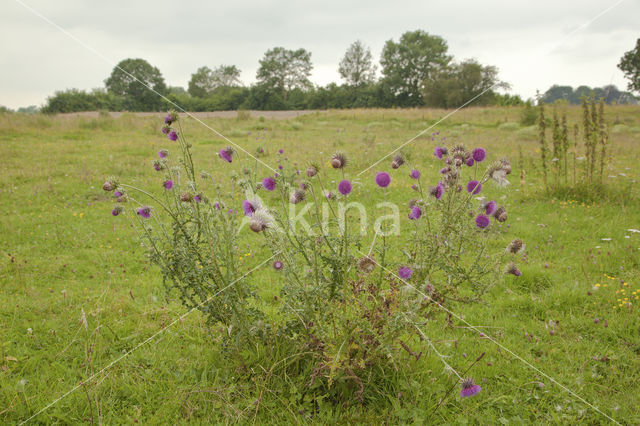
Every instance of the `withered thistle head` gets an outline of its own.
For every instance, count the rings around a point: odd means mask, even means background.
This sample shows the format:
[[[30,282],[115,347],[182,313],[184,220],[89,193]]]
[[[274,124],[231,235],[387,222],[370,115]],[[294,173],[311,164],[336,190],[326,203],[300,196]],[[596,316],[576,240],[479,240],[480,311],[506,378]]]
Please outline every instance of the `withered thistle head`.
[[[495,211],[494,216],[498,222],[505,222],[507,219],[507,212],[505,208],[501,206]]]
[[[273,218],[269,212],[265,208],[260,208],[254,212],[252,216],[249,225],[250,229],[254,232],[260,232],[266,229],[271,227],[273,223]]]
[[[306,175],[311,178],[312,177],[313,177],[318,173],[318,169],[317,165],[313,164],[311,164],[307,167],[306,171]]]
[[[336,152],[333,156],[331,160],[331,166],[336,169],[341,169],[347,166],[347,159],[344,153],[340,152]]]
[[[306,194],[305,191],[301,190],[297,189],[299,190],[296,190],[291,193],[289,201],[293,204],[297,204],[301,202],[306,198]]]
[[[513,254],[516,254],[524,250],[525,246],[522,240],[517,238],[513,240],[512,240],[508,246],[507,245],[506,251]]]
[[[183,202],[190,202],[193,200],[193,196],[192,194],[188,192],[185,192],[180,195],[180,200]]]
[[[118,186],[118,179],[112,176],[107,179],[104,183],[102,189],[109,192],[114,191]]]
[[[507,176],[508,175],[512,172],[512,169],[510,163],[507,158],[503,157],[500,161],[502,168]]]
[[[360,259],[359,259],[357,263],[357,267],[359,271],[365,274],[371,273],[374,269],[376,264],[374,260],[370,257],[366,256]]]
[[[406,161],[404,157],[401,153],[399,153],[395,155],[392,161],[391,165],[393,169],[397,169],[404,164],[405,164]]]

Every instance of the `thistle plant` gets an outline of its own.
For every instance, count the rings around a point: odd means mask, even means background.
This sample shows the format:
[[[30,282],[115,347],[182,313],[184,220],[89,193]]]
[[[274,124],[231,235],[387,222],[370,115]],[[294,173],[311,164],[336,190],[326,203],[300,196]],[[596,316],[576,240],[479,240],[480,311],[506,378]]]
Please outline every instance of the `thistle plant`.
[[[389,372],[404,368],[406,357],[420,358],[421,351],[408,343],[413,335],[424,339],[424,333],[417,324],[426,316],[434,316],[448,304],[475,303],[505,274],[522,275],[512,259],[525,247],[521,240],[515,240],[503,251],[491,247],[508,215],[506,208],[491,200],[477,201],[489,181],[504,187],[512,170],[508,159],[489,160],[483,148],[468,150],[462,143],[449,147],[436,147],[434,154],[443,165],[439,180],[426,187],[419,169],[408,167],[410,156],[399,153],[372,179],[384,199],[394,178],[402,173],[415,180],[413,198],[404,209],[411,230],[394,237],[396,222],[380,224],[366,249],[362,230],[348,212],[355,201],[347,154],[340,152],[332,156],[326,169],[312,162],[301,170],[287,161],[280,149],[278,172],[258,175],[257,164],[241,157],[231,146],[217,152],[219,166],[229,168],[229,182],[217,183],[206,170],[196,174],[191,145],[186,140],[176,113],[169,112],[162,130],[174,148],[160,151],[152,166],[160,176],[156,190],[141,189],[108,177],[102,189],[113,193],[117,203],[111,212],[115,216],[131,211],[152,263],[159,268],[168,293],[176,293],[186,308],[200,310],[211,329],[223,327],[226,347],[244,369],[250,361],[252,351],[269,352],[284,359],[295,358],[309,392],[324,394],[339,402],[346,396],[365,403],[370,386],[383,386]],[[249,240],[253,247],[264,248],[272,255],[263,263],[278,273],[280,292],[276,301],[277,313],[257,295],[257,288],[246,279],[239,242]],[[465,397],[477,393],[480,387],[459,377]],[[400,259],[391,249],[395,238],[406,243]],[[433,346],[434,352],[448,366],[445,360]]]

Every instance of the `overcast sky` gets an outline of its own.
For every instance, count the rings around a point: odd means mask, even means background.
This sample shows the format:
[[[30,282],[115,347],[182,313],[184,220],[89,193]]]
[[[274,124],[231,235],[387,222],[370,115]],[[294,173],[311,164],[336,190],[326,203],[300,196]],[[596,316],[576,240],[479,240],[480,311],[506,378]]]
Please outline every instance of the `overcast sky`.
[[[324,0],[320,2],[273,0],[249,1],[21,0],[3,0],[0,34],[0,104],[13,108],[30,105],[42,105],[54,91],[71,88],[89,89],[103,86],[115,63],[127,57],[142,57],[160,69],[168,85],[186,87],[191,75],[198,67],[231,64],[240,67],[245,85],[254,82],[258,61],[268,49],[277,46],[293,49],[303,47],[312,53],[314,83],[322,85],[339,80],[337,66],[348,45],[358,38],[370,47],[377,63],[385,40],[397,40],[404,31],[420,29],[441,36],[448,42],[450,52],[457,59],[473,58],[500,68],[500,78],[512,85],[512,91],[526,98],[555,84],[600,86],[610,84],[626,89],[626,82],[616,66],[623,53],[632,49],[640,35],[640,0],[626,0],[585,27],[574,31],[620,0],[545,0],[529,1],[507,0],[464,1],[460,0],[368,1]],[[107,62],[18,3],[25,3],[107,58]]]

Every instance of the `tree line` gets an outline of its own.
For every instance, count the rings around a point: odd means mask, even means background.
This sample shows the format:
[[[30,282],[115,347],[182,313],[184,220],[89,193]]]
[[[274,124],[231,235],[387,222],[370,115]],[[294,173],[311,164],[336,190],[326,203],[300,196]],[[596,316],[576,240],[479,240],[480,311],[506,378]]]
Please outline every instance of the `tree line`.
[[[331,83],[325,86],[314,85],[309,79],[313,68],[310,52],[302,48],[294,50],[278,47],[267,50],[259,63],[255,84],[246,87],[240,79],[241,71],[234,65],[220,65],[212,69],[207,66],[200,67],[191,76],[187,89],[167,86],[160,70],[143,59],[125,59],[120,62],[105,81],[105,87],[88,92],[76,89],[57,92],[48,99],[41,111],[49,113],[95,110],[159,111],[168,109],[170,105],[162,96],[190,111],[236,110],[240,109],[275,110],[346,108],[436,107],[447,108],[457,107],[473,98],[473,105],[519,105],[524,103],[518,95],[500,94],[497,89],[509,90],[509,85],[498,78],[498,70],[495,66],[484,65],[473,59],[457,61],[449,54],[447,42],[441,37],[421,30],[404,32],[398,41],[391,39],[384,44],[379,61],[381,77],[377,79],[377,68],[370,50],[362,41],[356,41],[348,47],[337,68],[343,84]],[[542,96],[545,103],[564,98],[572,103],[579,103],[580,96],[600,91],[582,85],[575,90],[568,86],[554,86]],[[631,94],[620,92],[613,85],[601,90],[606,102],[635,99]],[[632,59],[626,59],[627,69],[634,64]]]

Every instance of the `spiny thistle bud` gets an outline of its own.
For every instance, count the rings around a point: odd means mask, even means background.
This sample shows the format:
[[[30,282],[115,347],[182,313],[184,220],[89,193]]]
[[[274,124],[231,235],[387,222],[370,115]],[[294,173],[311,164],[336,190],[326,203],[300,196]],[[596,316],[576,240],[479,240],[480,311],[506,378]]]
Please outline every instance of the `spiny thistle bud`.
[[[523,274],[522,273],[514,263],[509,263],[506,268],[505,271],[507,274],[511,274],[515,276],[520,276]]]
[[[358,270],[363,273],[366,274],[370,273],[374,270],[375,266],[375,262],[371,257],[367,256],[364,257],[358,260],[357,265]]]
[[[403,155],[401,154],[396,154],[394,157],[391,165],[393,169],[397,169],[404,164],[405,164],[405,159]]]
[[[105,182],[103,185],[103,190],[110,192],[110,191],[114,191],[118,186],[118,182],[117,178],[113,177],[109,177]]]
[[[331,160],[331,166],[336,169],[340,169],[344,168],[347,164],[347,159],[345,155],[341,152],[336,152],[333,156]]]
[[[308,166],[306,170],[306,175],[311,178],[312,177],[314,177],[318,172],[318,167],[314,164],[312,164]]]
[[[525,246],[522,240],[517,238],[513,240],[512,240],[508,246],[507,245],[506,251],[513,254],[516,254],[524,250]]]
[[[300,182],[299,187],[301,190],[307,190],[309,187],[309,183],[305,181],[301,181],[303,182]]]
[[[249,225],[250,229],[254,232],[259,232],[263,231],[271,226],[273,222],[273,218],[266,209],[260,208],[254,212],[251,218]]]
[[[190,202],[193,200],[193,196],[191,193],[185,192],[180,195],[180,200],[183,202]]]
[[[418,201],[417,199],[411,199],[408,203],[408,207],[411,208],[412,208],[417,205]]]
[[[306,197],[306,193],[302,190],[296,190],[291,193],[289,201],[293,204],[297,204],[303,201]]]
[[[153,163],[153,167],[156,171],[160,171],[165,169],[166,167],[166,162],[163,160],[154,160]]]
[[[505,222],[507,219],[507,212],[505,208],[503,207],[497,207],[499,208],[495,211],[494,216],[498,222]]]

